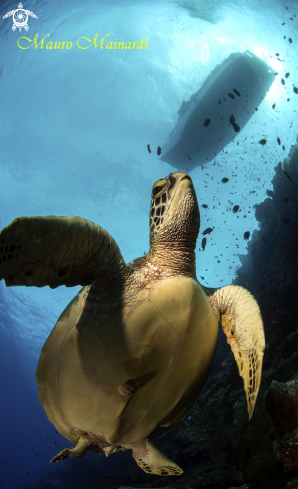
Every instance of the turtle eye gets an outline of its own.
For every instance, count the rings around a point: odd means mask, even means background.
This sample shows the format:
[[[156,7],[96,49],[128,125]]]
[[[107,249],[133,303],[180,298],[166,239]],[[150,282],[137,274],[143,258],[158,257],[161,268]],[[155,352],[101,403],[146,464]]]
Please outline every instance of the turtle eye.
[[[161,186],[157,186],[153,189],[152,196],[154,197],[164,188]]]
[[[152,190],[152,198],[154,198],[155,200],[156,197],[161,195],[168,187],[168,181],[166,180],[160,180],[158,181],[157,181]]]

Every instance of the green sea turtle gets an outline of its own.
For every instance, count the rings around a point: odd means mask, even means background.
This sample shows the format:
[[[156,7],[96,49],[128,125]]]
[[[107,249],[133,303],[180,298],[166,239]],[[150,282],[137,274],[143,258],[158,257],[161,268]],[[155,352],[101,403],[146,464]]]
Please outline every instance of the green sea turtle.
[[[62,313],[42,350],[37,370],[39,397],[49,419],[61,434],[75,444],[75,448],[66,448],[53,457],[52,462],[63,460],[72,456],[81,457],[89,450],[108,455],[119,450],[131,449],[136,462],[145,472],[163,475],[180,475],[184,470],[163,455],[152,443],[153,438],[163,434],[182,419],[197,398],[210,374],[216,346],[219,322],[221,322],[244,381],[249,417],[253,412],[260,383],[264,347],[265,343],[262,320],[257,302],[247,290],[237,286],[229,286],[213,289],[200,285],[196,277],[195,249],[200,223],[199,207],[191,179],[186,173],[174,172],[154,184],[151,197],[150,220],[150,249],[147,255],[126,264],[114,239],[101,227],[80,217],[22,217],[16,219],[0,233],[0,279],[4,278],[7,286],[19,285],[55,288],[61,286],[84,286]]]

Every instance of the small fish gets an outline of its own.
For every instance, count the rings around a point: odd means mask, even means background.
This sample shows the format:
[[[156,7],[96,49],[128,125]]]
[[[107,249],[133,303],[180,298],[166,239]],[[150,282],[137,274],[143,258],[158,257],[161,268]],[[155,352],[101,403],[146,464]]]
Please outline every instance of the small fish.
[[[207,240],[205,236],[202,240],[202,249],[204,252],[206,244]]]
[[[157,155],[160,155],[161,154],[161,150],[160,146],[158,146],[157,151]]]
[[[210,119],[206,119],[203,125],[206,127],[209,125],[211,120]]]
[[[248,231],[247,230],[244,234],[244,239],[247,240],[248,240],[250,236],[250,232]]]
[[[218,100],[218,102],[221,106],[221,100]]]
[[[261,236],[264,242],[267,243],[266,239],[262,236]]]
[[[233,88],[234,93],[238,96],[240,97],[241,95],[237,89]]]
[[[276,57],[277,56],[281,55],[279,53],[275,53]]]
[[[235,131],[236,132],[240,132],[240,126],[237,124],[236,124],[234,115],[231,115],[229,119],[229,121],[233,127]]]
[[[222,183],[226,183],[230,180],[229,179],[225,177],[221,180]]]
[[[283,144],[282,148],[285,152],[285,146]]]
[[[296,94],[298,94],[298,87],[295,87],[293,84],[293,92]]]
[[[150,144],[147,144],[147,148],[149,153],[151,153]]]
[[[187,155],[184,156],[187,156],[190,161],[191,159],[191,157]]]
[[[239,209],[239,205],[235,205],[233,208],[233,213],[237,213]]]
[[[207,207],[208,209],[208,205],[204,204],[202,204],[202,207],[206,209]]]
[[[288,179],[292,182],[290,175],[284,170],[283,170]]]
[[[292,38],[290,38],[288,39],[289,43],[292,43],[293,42]]]
[[[265,139],[261,139],[259,142],[259,144],[264,145],[266,144],[267,140]]]
[[[285,75],[285,78],[287,78],[291,75],[290,74],[288,71]]]
[[[286,218],[281,218],[281,221],[285,223],[290,223],[290,220]]]
[[[202,276],[199,277],[203,280],[204,280],[204,277]]]
[[[235,97],[232,93],[228,92],[228,96],[233,99],[235,99]]]
[[[290,202],[289,201],[289,198],[285,197],[284,199],[283,197],[283,201],[286,203]]]
[[[202,234],[205,235],[210,234],[213,230],[213,229],[209,227],[205,229]]]
[[[281,141],[279,137],[277,137],[277,141],[280,146],[281,142]]]
[[[282,85],[285,85],[285,81],[282,77],[281,81]]]
[[[275,102],[272,106],[272,107],[274,110],[276,106]]]

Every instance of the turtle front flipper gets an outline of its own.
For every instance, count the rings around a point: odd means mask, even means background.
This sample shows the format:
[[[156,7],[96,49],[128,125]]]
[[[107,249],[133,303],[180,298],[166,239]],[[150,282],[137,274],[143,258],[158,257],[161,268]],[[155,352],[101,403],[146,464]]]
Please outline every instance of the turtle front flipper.
[[[16,219],[0,232],[0,281],[3,277],[7,286],[21,285],[42,287],[47,285],[53,288],[64,285],[69,287],[79,285],[90,285],[93,280],[103,277],[111,278],[125,268],[126,266],[118,246],[112,237],[101,227],[85,219],[73,216],[67,217],[48,216],[44,217],[21,217]]]
[[[134,443],[122,445],[122,449],[132,449],[132,453],[133,457],[141,469],[147,473],[159,475],[164,476],[175,475],[179,475],[183,473],[183,470],[176,464],[167,458],[154,446],[152,442],[146,438]]]
[[[241,287],[232,285],[217,289],[204,289],[212,306],[216,316],[222,325],[238,366],[239,372],[243,379],[247,402],[249,420],[253,413],[260,384],[263,358],[265,346],[265,340],[263,323],[259,307],[254,297],[245,289]]]
[[[64,460],[73,456],[79,458],[83,457],[87,452],[90,446],[90,441],[88,436],[86,435],[82,435],[79,439],[74,448],[66,448],[60,451],[51,461],[51,463],[53,463]]]

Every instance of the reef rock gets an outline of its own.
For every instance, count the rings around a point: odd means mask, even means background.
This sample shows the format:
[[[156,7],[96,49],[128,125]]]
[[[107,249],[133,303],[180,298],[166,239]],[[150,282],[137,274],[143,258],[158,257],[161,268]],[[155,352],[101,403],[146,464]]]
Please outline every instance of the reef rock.
[[[277,459],[283,463],[283,468],[284,472],[288,472],[295,469],[298,469],[298,429],[293,429],[293,430],[285,434],[283,438],[280,443],[279,449],[277,453]]]
[[[266,394],[266,409],[270,422],[270,432],[274,434],[276,438],[273,448],[277,451],[277,459],[283,463],[283,469],[285,473],[298,468],[298,381],[294,380],[286,383],[281,383],[275,380],[271,384]]]

